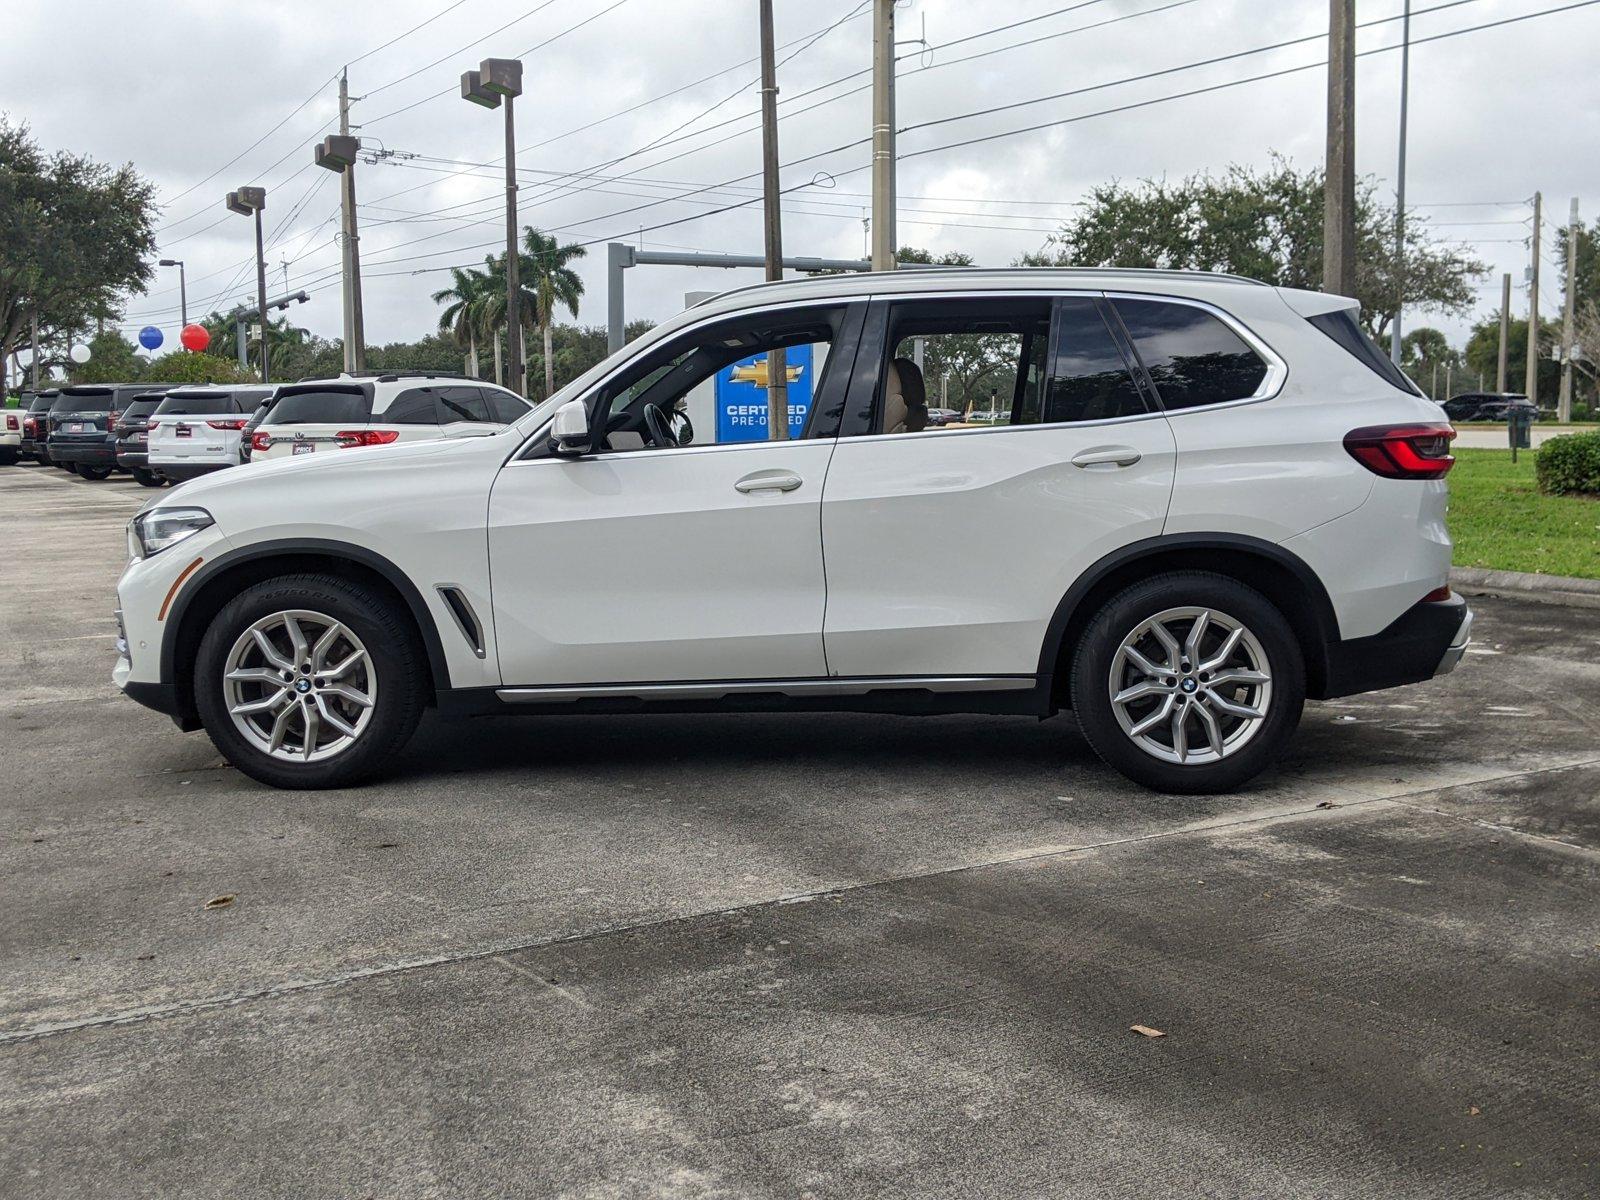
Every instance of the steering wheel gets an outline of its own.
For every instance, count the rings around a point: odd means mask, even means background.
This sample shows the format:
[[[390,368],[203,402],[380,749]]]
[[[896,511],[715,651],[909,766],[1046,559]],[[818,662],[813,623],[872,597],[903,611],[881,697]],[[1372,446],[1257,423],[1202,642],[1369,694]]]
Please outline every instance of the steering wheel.
[[[658,448],[670,448],[678,446],[678,439],[664,413],[656,404],[648,403],[643,407],[643,417],[652,445]]]

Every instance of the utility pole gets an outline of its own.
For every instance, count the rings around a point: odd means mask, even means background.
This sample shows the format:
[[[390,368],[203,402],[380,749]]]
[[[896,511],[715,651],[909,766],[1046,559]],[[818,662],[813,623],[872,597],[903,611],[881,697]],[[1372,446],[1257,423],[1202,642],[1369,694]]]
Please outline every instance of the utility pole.
[[[1355,293],[1355,222],[1354,107],[1355,56],[1354,0],[1330,0],[1323,280],[1324,292],[1347,296]]]
[[[871,263],[873,271],[890,271],[896,267],[896,196],[894,0],[873,0],[873,125]]]
[[[1567,237],[1566,281],[1560,386],[1557,415],[1560,422],[1570,421],[1573,383],[1573,358],[1575,338],[1575,299],[1577,264],[1577,243],[1580,230],[1578,197],[1573,197],[1571,201]]]
[[[364,319],[360,275],[359,240],[354,165],[353,161],[340,173],[343,242],[344,310],[344,356],[345,372],[352,374],[365,374]],[[340,136],[350,137],[347,69],[341,71],[339,90]]]
[[[1409,85],[1409,38],[1411,7],[1411,0],[1405,0],[1402,21],[1402,45],[1399,117],[1396,218],[1395,223],[1395,279],[1396,295],[1391,340],[1391,360],[1397,368],[1402,360],[1402,315],[1405,293],[1405,203],[1408,95]]]
[[[1541,243],[1542,193],[1536,192],[1533,199],[1534,207],[1531,246],[1531,264],[1529,278],[1529,312],[1527,334],[1525,393],[1530,401],[1537,405],[1538,333],[1538,310]]]
[[[1501,394],[1506,393],[1508,368],[1508,346],[1510,311],[1512,291],[1512,276],[1509,272],[1503,274],[1496,384],[1496,391]]]
[[[762,115],[765,277],[769,282],[783,279],[781,224],[781,198],[777,132],[775,58],[772,0],[759,0],[759,27],[761,70],[761,111]],[[786,352],[780,347],[768,351],[767,363],[768,441],[781,441],[789,438]]]
[[[518,224],[514,121],[514,99],[522,93],[522,64],[519,59],[483,59],[478,70],[465,72],[461,78],[461,94],[464,99],[490,109],[505,106],[506,252],[505,258],[508,385],[520,396],[526,396],[520,305]]]

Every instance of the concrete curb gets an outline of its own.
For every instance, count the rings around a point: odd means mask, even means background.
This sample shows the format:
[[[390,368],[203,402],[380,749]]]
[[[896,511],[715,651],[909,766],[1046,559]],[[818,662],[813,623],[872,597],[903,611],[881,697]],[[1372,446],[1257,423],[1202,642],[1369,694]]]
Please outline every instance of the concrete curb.
[[[1450,573],[1450,584],[1458,591],[1466,595],[1502,595],[1544,603],[1589,608],[1600,608],[1600,580],[1464,567],[1453,567]]]

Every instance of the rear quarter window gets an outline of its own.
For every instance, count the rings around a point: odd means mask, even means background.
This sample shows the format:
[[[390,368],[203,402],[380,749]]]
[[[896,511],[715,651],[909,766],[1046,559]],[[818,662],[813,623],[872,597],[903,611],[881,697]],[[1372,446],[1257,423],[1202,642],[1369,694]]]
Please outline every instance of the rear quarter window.
[[[1365,332],[1359,324],[1352,309],[1341,309],[1307,318],[1308,322],[1346,350],[1356,359],[1393,386],[1413,394],[1421,394],[1419,390]]]
[[[1179,410],[1251,398],[1268,375],[1267,363],[1233,329],[1213,313],[1193,305],[1163,301],[1116,298],[1113,304],[1139,357],[1156,388],[1164,409]]]
[[[366,424],[370,414],[370,402],[364,392],[353,390],[329,389],[316,389],[287,394],[279,398],[263,420],[262,424],[274,426],[278,425],[355,423]]]

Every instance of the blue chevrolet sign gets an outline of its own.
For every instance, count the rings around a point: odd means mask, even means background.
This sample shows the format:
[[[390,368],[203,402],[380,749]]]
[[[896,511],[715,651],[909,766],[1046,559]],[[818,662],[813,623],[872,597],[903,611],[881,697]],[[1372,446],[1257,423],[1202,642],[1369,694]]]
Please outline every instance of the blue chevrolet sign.
[[[767,354],[762,353],[740,361],[722,370],[715,378],[718,443],[764,441],[768,436]],[[790,437],[797,439],[803,430],[813,397],[813,347],[809,343],[788,348],[786,353]]]

